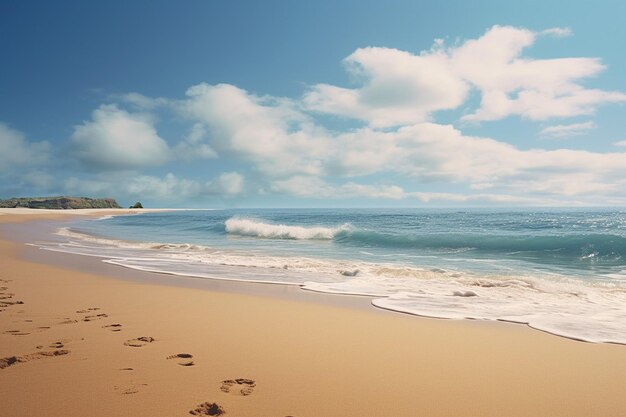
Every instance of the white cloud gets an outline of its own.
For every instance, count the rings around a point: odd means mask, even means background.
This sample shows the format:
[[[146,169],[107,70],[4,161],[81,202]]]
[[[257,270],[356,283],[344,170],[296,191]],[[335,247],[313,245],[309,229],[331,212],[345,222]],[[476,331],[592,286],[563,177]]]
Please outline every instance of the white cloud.
[[[274,181],[271,185],[271,190],[278,193],[284,193],[302,197],[317,198],[329,198],[336,199],[362,197],[376,199],[401,199],[406,197],[404,190],[400,187],[393,185],[378,185],[360,184],[352,182],[346,183],[339,186],[332,185],[317,177],[295,176],[286,180],[282,180]]]
[[[48,190],[54,188],[56,185],[56,178],[52,175],[47,172],[39,170],[34,170],[26,173],[22,177],[25,184],[28,186],[34,187],[39,190]]]
[[[407,176],[418,184],[426,182],[464,185],[471,191],[489,190],[494,193],[578,196],[594,190],[601,194],[611,192],[610,188],[602,184],[613,184],[625,174],[626,153],[602,153],[562,149],[549,151],[540,149],[522,150],[512,145],[489,138],[467,136],[452,126],[433,123],[420,123],[389,130],[363,128],[343,133],[331,132],[315,126],[293,102],[278,98],[258,97],[230,85],[211,86],[204,84],[190,89],[189,98],[180,105],[184,114],[197,122],[203,122],[211,130],[212,144],[222,150],[251,162],[261,174],[256,182],[271,181],[270,191],[302,195],[332,196],[336,191],[343,195],[376,195],[391,199],[405,198],[406,192],[393,186],[359,185],[355,181],[332,187],[323,179],[353,177],[390,173]],[[546,130],[554,134],[565,128]]]
[[[50,145],[46,142],[28,142],[23,134],[16,130],[12,129],[7,125],[0,122],[0,173],[7,173],[17,169],[22,170],[25,168],[36,168],[47,161],[49,157]]]
[[[202,194],[202,185],[197,181],[184,178],[180,178],[171,173],[167,173],[163,178],[153,176],[143,175],[130,178],[128,182],[124,185],[124,193],[131,196],[136,196],[136,198],[147,198],[165,200],[170,200],[184,198],[196,197]]]
[[[613,143],[613,145],[620,147],[626,147],[626,140],[621,140],[623,141],[618,141]]]
[[[466,99],[468,88],[467,84],[453,73],[450,63],[445,54],[438,49],[419,55],[395,49],[370,47],[358,49],[343,61],[349,73],[362,87],[351,89],[322,84],[315,85],[305,94],[303,101],[308,109],[317,111],[364,120],[374,127],[387,127],[402,124],[411,124],[427,120],[433,111],[457,108]]]
[[[204,83],[191,87],[187,92],[188,99],[179,104],[179,109],[186,117],[206,125],[211,130],[212,144],[220,153],[224,152],[233,154],[255,163],[258,169],[268,175],[280,176],[298,174],[321,174],[321,161],[330,151],[328,140],[324,136],[324,131],[316,126],[302,113],[297,109],[297,105],[290,100],[272,97],[258,97],[234,86],[226,84],[210,85]]]
[[[416,184],[429,183],[455,184],[467,186],[469,190],[491,190],[490,200],[494,202],[496,193],[512,195],[518,194],[529,198],[534,194],[545,200],[547,195],[564,196],[605,195],[616,192],[626,185],[622,179],[626,173],[626,153],[602,153],[569,149],[547,150],[540,149],[522,150],[511,145],[488,138],[467,136],[451,126],[423,123],[412,126],[407,126],[391,132],[383,132],[365,129],[349,134],[340,135],[335,138],[337,152],[324,161],[324,174],[337,177],[395,173],[412,179]],[[389,198],[405,198],[407,193],[419,199],[421,196],[389,187],[384,188],[366,189],[360,194],[355,186],[330,187],[319,177],[297,176],[289,179],[273,182],[273,190],[301,195],[331,196],[336,192],[348,195],[364,194],[375,195],[385,195]]]
[[[467,41],[457,48],[449,48],[450,58],[458,74],[478,88],[481,92],[481,106],[474,113],[464,116],[463,120],[474,121],[497,120],[511,115],[515,115],[534,120],[543,120],[556,117],[569,117],[592,114],[598,105],[605,103],[626,101],[626,95],[620,92],[615,92],[584,88],[578,81],[598,74],[605,69],[598,58],[577,58],[535,59],[522,57],[521,54],[524,49],[534,44],[537,38],[537,33],[524,29],[512,27],[494,26],[478,39]],[[561,30],[552,29],[553,33],[565,33]]]
[[[559,27],[553,27],[555,28],[551,28],[541,31],[540,34],[544,35],[553,36],[558,38],[562,38],[572,36],[573,32],[570,28],[566,27],[563,28]]]
[[[559,203],[558,200],[538,197],[501,194],[482,194],[441,193],[423,192],[414,192],[409,194],[411,197],[416,198],[425,203],[436,202],[476,203],[480,204],[485,203],[493,203],[509,205],[540,206],[552,206]]]
[[[206,190],[210,193],[215,194],[232,196],[241,194],[244,188],[244,176],[236,172],[221,173],[217,178],[206,185]]]
[[[130,113],[123,110],[114,105],[102,105],[93,112],[91,120],[75,127],[71,140],[75,148],[75,155],[88,166],[103,169],[134,169],[146,166],[160,165],[168,159],[169,148],[166,142],[158,136],[152,120],[148,115],[139,113]]]
[[[128,93],[119,95],[113,95],[112,98],[117,99],[124,102],[129,104],[140,110],[153,110],[159,107],[165,106],[169,104],[169,100],[160,97],[156,98],[152,98],[135,92]]]
[[[516,173],[520,164],[520,151],[511,145],[486,138],[467,137],[451,126],[431,123],[423,123],[415,125],[403,127],[394,131],[385,132],[369,129],[363,129],[340,135],[336,139],[339,149],[328,163],[332,173],[354,176],[369,175],[382,172],[392,172],[408,175],[418,181],[484,182],[489,181],[495,176],[502,177]]]
[[[121,177],[117,176],[105,175],[90,179],[72,177],[66,180],[64,186],[69,193],[88,193],[92,195],[106,195],[135,200],[155,200],[176,202],[179,206],[189,202],[181,201],[181,199],[198,199],[211,196],[231,197],[239,194],[243,191],[244,177],[235,171],[221,174],[212,180],[206,181],[184,178],[169,173],[161,177],[146,175],[125,176]]]
[[[385,127],[414,124],[428,120],[434,111],[459,108],[465,101],[470,87],[478,88],[481,95],[481,103],[478,109],[464,116],[462,120],[475,122],[501,119],[513,115],[533,120],[542,120],[592,114],[600,104],[626,101],[626,95],[620,92],[586,88],[580,84],[581,80],[598,75],[605,67],[598,58],[576,58],[534,59],[521,56],[523,51],[534,44],[540,35],[562,37],[571,35],[571,30],[564,28],[553,28],[538,32],[507,26],[494,26],[481,37],[448,47],[440,40],[436,40],[433,48],[417,54],[388,48],[360,48],[344,60],[349,74],[361,85],[355,88],[347,88],[324,84],[315,85],[303,96],[303,103],[310,110],[363,120],[373,127]]]
[[[540,131],[540,135],[558,138],[575,136],[582,135],[597,127],[594,122],[589,121],[587,122],[564,125],[559,125],[549,126],[544,128]]]
[[[187,160],[196,159],[214,159],[218,157],[217,153],[207,142],[208,138],[206,129],[204,125],[200,123],[196,123],[191,128],[187,136],[175,146],[175,153],[180,157]]]
[[[557,204],[558,200],[542,197],[522,196],[503,194],[488,194],[484,193],[473,194],[435,192],[408,192],[396,185],[381,185],[361,184],[350,182],[338,185],[332,185],[318,178],[298,176],[287,180],[276,181],[272,183],[271,190],[278,193],[284,193],[307,198],[340,199],[360,198],[369,199],[416,200],[425,203],[445,202],[462,203],[488,203],[511,204],[543,206]]]
[[[617,184],[626,173],[626,153],[603,153],[569,149],[547,150],[539,149],[521,150],[511,145],[487,138],[466,136],[451,126],[427,123],[401,128],[386,141],[391,149],[387,151],[388,159],[386,167],[381,166],[381,170],[391,171],[409,175],[422,182],[431,181],[475,185],[473,189],[507,190],[524,194],[539,193],[550,193],[554,195],[580,195],[594,191],[599,194],[615,191],[614,187],[609,189],[606,184]]]
[[[119,198],[120,195],[125,195],[126,193],[124,189],[128,183],[119,178],[121,181],[115,181],[115,179],[107,176],[99,180],[97,179],[88,179],[83,176],[79,178],[74,176],[70,176],[63,181],[62,187],[65,194],[72,195],[85,195],[103,197]]]

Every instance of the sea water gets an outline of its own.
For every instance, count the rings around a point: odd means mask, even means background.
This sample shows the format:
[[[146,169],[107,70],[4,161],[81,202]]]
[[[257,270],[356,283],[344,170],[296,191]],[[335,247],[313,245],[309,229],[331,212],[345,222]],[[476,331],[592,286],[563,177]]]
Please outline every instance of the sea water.
[[[82,220],[58,231],[58,241],[38,242],[45,249],[102,257],[105,262],[134,269],[194,277],[288,284],[319,292],[373,296],[373,305],[381,308],[423,316],[443,318],[497,320],[524,323],[535,328],[570,338],[594,342],[626,343],[626,212],[613,210],[555,209],[243,209],[180,211],[109,217],[96,221]]]

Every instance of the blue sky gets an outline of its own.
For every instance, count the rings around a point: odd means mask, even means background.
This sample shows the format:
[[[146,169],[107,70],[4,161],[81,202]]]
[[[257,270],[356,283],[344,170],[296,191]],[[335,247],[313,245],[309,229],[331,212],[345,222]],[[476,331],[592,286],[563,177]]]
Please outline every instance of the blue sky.
[[[626,94],[626,57],[623,53],[625,5],[620,2],[595,2],[593,8],[583,2],[419,2],[400,1],[278,2],[191,1],[187,2],[41,2],[0,0],[0,197],[64,194],[113,197],[125,204],[139,200],[150,206],[235,207],[311,207],[364,206],[368,207],[625,205],[626,201],[626,133],[624,129]]]

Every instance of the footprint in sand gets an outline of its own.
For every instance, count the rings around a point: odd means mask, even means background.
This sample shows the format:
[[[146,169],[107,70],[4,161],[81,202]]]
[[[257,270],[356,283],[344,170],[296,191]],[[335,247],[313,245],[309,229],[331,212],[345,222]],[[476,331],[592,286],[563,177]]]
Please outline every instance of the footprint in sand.
[[[53,342],[49,345],[48,346],[49,348],[58,349],[65,347],[65,343],[69,343],[68,342],[67,340],[58,340],[60,341]],[[42,345],[37,345],[36,348],[38,349],[42,349],[45,347]]]
[[[93,315],[89,315],[84,317],[82,321],[88,322],[91,321],[103,319],[108,317],[108,315],[104,313],[100,313],[102,314]]]
[[[156,340],[152,337],[148,337],[144,336],[143,337],[139,337],[134,339],[130,339],[124,342],[125,347],[126,346],[135,347],[142,347],[146,345],[155,341]]]
[[[114,390],[120,392],[120,394],[124,395],[135,394],[139,392],[141,386],[148,386],[148,384],[132,384],[122,387],[118,386],[114,386]]]
[[[48,351],[40,352],[19,356],[13,356],[2,358],[0,358],[0,370],[16,364],[28,362],[32,360],[43,359],[41,358],[60,356],[65,355],[71,352],[67,350],[55,350],[53,351]]]
[[[122,325],[118,323],[114,323],[116,324],[113,324],[102,326],[104,328],[108,328],[110,331],[117,332],[121,331],[122,329],[121,330]]]
[[[16,336],[21,336],[28,335],[31,333],[20,331],[22,330],[9,330],[2,333],[7,334],[8,334]]]
[[[22,301],[9,301],[3,300],[1,301],[0,302],[0,307],[9,307],[15,305],[21,305],[25,303]]]
[[[137,387],[136,386],[132,386],[130,387],[124,388],[121,390],[121,394],[125,395],[138,393],[139,391]]]
[[[39,326],[39,327],[28,329],[30,330],[12,330],[4,331],[3,333],[12,335],[17,336],[23,336],[31,334],[33,332],[41,332],[50,329],[50,327],[48,326]]]
[[[189,411],[189,414],[202,416],[206,415],[211,416],[218,416],[224,414],[225,410],[221,406],[216,403],[205,402],[197,406],[196,409]]]
[[[193,355],[186,353],[178,353],[180,354],[172,355],[169,356],[165,359],[189,359],[193,358]],[[187,367],[195,365],[193,361],[180,361],[179,360],[178,365]]]
[[[97,307],[92,307],[90,308],[78,310],[75,312],[80,314],[87,313],[94,311],[97,311],[101,309]]]
[[[5,286],[1,286],[3,287],[0,287],[0,300],[8,300],[12,299],[15,294],[4,292],[9,288]],[[11,306],[10,302],[0,301],[0,312],[6,311],[6,307],[7,307]],[[1,280],[0,278],[0,282],[8,283],[7,282],[9,281],[5,280]]]
[[[233,394],[247,396],[251,394],[256,386],[256,382],[253,380],[241,378],[231,380],[226,380],[222,381],[222,385],[220,390],[225,393],[231,393]]]

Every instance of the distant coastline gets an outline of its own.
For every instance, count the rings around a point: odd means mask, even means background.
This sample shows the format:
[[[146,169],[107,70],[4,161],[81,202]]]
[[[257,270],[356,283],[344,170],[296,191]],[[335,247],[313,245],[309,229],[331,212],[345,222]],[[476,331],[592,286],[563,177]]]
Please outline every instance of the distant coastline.
[[[51,209],[82,209],[105,208],[122,208],[114,198],[95,198],[83,197],[61,196],[53,197],[33,197],[13,198],[5,200],[0,200],[0,208],[14,208]]]

